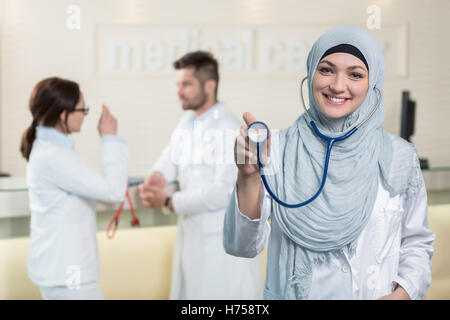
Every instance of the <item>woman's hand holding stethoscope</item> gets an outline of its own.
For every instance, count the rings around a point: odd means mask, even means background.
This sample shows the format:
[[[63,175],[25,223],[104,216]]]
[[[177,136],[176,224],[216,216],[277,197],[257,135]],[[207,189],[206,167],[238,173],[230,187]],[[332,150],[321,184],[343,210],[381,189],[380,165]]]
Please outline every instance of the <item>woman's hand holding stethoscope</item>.
[[[257,121],[252,114],[246,112],[243,116],[245,123],[240,129],[240,133],[236,139],[235,146],[235,162],[238,168],[238,174],[236,188],[239,208],[242,213],[251,219],[256,219],[260,217],[260,192],[261,181],[260,166],[265,163],[270,154],[270,133],[266,125],[262,125],[262,123]],[[255,140],[258,140],[259,144],[254,144]],[[258,160],[258,147],[259,151],[260,160]],[[261,137],[261,139],[256,138]]]
[[[259,145],[260,149],[260,161],[265,164],[270,154],[270,132],[267,126],[258,126],[263,122],[257,122],[254,116],[251,113],[247,112],[243,114],[243,118],[246,124],[240,127],[240,134],[236,139],[234,152],[235,158],[235,162],[238,168],[241,178],[247,179],[251,179],[255,177],[259,180],[260,174],[260,168],[258,162],[258,158],[256,146],[252,141],[258,140],[258,135],[263,137],[259,139],[260,143]],[[253,129],[249,130],[250,124]]]

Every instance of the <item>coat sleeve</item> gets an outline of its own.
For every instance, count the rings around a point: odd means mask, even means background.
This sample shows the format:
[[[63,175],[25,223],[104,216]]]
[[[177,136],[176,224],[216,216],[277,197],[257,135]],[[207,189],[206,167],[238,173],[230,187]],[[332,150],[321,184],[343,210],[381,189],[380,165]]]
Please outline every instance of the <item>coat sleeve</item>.
[[[225,251],[229,254],[240,257],[253,258],[263,251],[269,237],[271,228],[268,220],[271,212],[271,201],[263,186],[261,186],[260,196],[261,216],[259,219],[251,219],[244,215],[239,209],[236,188],[234,189],[226,210],[224,221],[223,243]]]
[[[89,199],[115,203],[123,201],[126,191],[127,185],[129,157],[127,144],[121,139],[115,136],[102,136],[102,174],[86,164],[81,158],[78,153],[73,150],[69,152],[60,152],[52,161],[48,161],[46,166],[49,179],[58,187],[67,192],[75,194]]]
[[[434,250],[433,245],[435,237],[434,233],[428,229],[428,217],[427,196],[425,186],[421,172],[420,177],[421,183],[417,193],[412,197],[405,200],[405,210],[402,225],[402,234],[398,273],[393,282],[402,286],[407,292],[411,299],[422,299],[425,295],[431,283],[431,273],[432,269],[431,260]]]

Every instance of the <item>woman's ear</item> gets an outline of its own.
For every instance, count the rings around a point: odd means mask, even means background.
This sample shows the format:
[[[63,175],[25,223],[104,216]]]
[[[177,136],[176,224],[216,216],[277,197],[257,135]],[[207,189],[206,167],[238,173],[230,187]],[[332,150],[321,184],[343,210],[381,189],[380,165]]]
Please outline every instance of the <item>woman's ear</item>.
[[[65,109],[64,111],[62,111],[59,117],[59,124],[58,124],[62,130],[66,133],[70,132],[67,126],[66,120],[67,112]]]
[[[62,111],[59,117],[60,124],[64,124],[65,122],[67,111],[63,110],[65,111]]]

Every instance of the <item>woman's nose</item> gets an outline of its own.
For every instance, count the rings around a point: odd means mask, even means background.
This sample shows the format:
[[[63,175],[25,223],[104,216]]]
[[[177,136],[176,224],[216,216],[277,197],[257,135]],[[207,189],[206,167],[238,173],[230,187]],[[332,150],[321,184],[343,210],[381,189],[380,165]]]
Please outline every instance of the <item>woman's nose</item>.
[[[331,82],[329,88],[335,93],[340,93],[345,91],[345,80],[343,75],[336,75],[334,79],[335,80]]]

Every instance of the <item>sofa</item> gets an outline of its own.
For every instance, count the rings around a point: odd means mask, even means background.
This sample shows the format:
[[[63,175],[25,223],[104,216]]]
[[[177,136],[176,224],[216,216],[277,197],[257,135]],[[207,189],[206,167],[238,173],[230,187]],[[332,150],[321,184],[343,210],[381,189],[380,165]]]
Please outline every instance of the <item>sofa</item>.
[[[130,229],[119,229],[113,239],[108,239],[105,232],[98,231],[99,250],[102,267],[102,275],[99,282],[106,299],[169,299],[170,279],[172,263],[172,254],[175,237],[176,226],[151,227]],[[0,299],[41,299],[39,289],[27,278],[26,261],[29,239],[25,237],[21,238],[0,239]],[[429,206],[429,227],[436,234],[435,251],[433,258],[432,284],[427,293],[425,299],[450,299],[450,251],[447,247],[450,243],[450,204]],[[266,260],[267,248],[262,253],[264,271]]]

